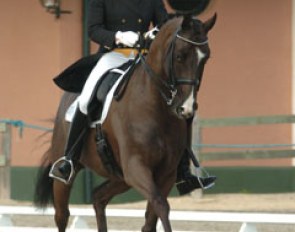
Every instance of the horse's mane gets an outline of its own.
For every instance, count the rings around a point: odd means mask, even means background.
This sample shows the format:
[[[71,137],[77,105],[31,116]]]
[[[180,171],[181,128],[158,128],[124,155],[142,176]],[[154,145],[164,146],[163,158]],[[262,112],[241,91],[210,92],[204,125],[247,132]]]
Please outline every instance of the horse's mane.
[[[161,27],[159,32],[157,34],[149,49],[149,53],[147,58],[147,62],[151,62],[150,63],[156,59],[156,60],[161,61],[164,54],[165,54],[165,50],[171,42],[173,35],[176,30],[180,25],[182,21],[182,17],[176,17],[174,18],[169,20]],[[154,62],[152,63],[160,65],[160,62]]]

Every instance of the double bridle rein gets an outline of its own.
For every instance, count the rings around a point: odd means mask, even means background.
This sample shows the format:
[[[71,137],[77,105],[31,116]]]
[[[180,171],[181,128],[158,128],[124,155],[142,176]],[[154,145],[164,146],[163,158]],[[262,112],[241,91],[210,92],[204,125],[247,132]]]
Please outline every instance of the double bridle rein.
[[[190,85],[194,87],[198,90],[200,86],[201,82],[201,80],[202,70],[200,73],[194,80],[186,78],[178,78],[175,76],[173,60],[173,54],[175,49],[175,45],[176,39],[179,39],[195,46],[200,46],[208,44],[208,40],[206,39],[205,41],[199,42],[193,41],[179,35],[179,28],[175,33],[169,48],[168,50],[169,68],[168,73],[169,77],[168,81],[163,80],[159,75],[155,73],[152,69],[146,62],[145,57],[141,54],[139,54],[140,59],[145,69],[148,74],[152,78],[166,89],[167,89],[170,94],[170,96],[168,96],[164,93],[162,88],[161,87],[157,85],[161,95],[164,99],[165,100],[167,105],[170,106],[173,104],[174,99],[177,94],[177,86],[180,85]]]

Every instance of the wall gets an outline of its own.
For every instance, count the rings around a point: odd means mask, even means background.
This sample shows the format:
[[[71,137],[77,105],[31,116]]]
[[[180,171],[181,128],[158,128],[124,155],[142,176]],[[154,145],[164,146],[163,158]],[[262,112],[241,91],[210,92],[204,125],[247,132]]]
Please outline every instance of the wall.
[[[199,110],[199,116],[203,118],[238,117],[292,114],[291,85],[292,67],[291,53],[292,41],[291,32],[292,2],[288,0],[281,1],[271,0],[249,0],[245,1],[229,0],[217,0],[212,8],[202,18],[208,18],[215,10],[218,15],[217,23],[210,34],[210,43],[212,54],[206,69],[203,84],[200,91]],[[203,143],[232,144],[252,144],[291,143],[291,125],[262,125],[260,126],[234,127],[213,129],[204,129]],[[289,159],[289,166],[292,161]]]
[[[51,128],[57,105],[61,95],[61,91],[53,84],[52,80],[60,71],[80,57],[82,53],[81,43],[81,26],[82,18],[81,13],[82,1],[63,1],[63,7],[74,12],[69,15],[64,15],[59,19],[55,19],[53,15],[46,13],[39,3],[39,1],[31,0],[22,1],[14,0],[0,2],[0,9],[1,34],[0,39],[0,61],[1,79],[0,92],[1,96],[0,101],[0,118],[16,120],[22,120],[27,123]],[[12,166],[29,166],[39,164],[42,155],[47,148],[43,143],[47,141],[49,137],[39,138],[44,131],[27,129],[25,127],[22,139],[19,135],[17,130],[13,130],[12,147]]]
[[[231,193],[278,193],[295,192],[295,172],[294,168],[268,167],[260,168],[262,167],[250,167],[246,168],[242,167],[232,167],[228,168],[220,167],[207,168],[212,173],[216,174],[218,178],[214,187],[204,191],[204,194]],[[19,167],[14,167],[12,170],[11,179],[12,183],[11,190],[11,199],[29,201],[33,201],[35,181],[37,172],[37,168]],[[85,185],[85,171],[80,172],[75,180],[71,194],[70,201],[74,204],[83,204],[92,202],[87,196],[88,194]],[[131,189],[123,194],[118,195],[112,199],[111,203],[124,203],[143,200],[143,198],[135,189]],[[90,185],[92,189],[102,183],[105,180],[92,173],[93,181]],[[174,186],[169,196],[178,196],[177,189]]]

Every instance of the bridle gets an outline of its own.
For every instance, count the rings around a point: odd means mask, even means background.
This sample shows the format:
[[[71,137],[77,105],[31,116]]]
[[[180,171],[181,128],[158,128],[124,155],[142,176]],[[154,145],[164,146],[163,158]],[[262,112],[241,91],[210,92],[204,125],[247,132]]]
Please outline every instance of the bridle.
[[[173,60],[173,56],[175,48],[176,38],[195,46],[200,46],[208,44],[208,40],[200,41],[202,42],[193,41],[178,34],[180,30],[179,28],[174,34],[172,41],[170,44],[167,55],[169,64],[168,69],[168,74],[169,78],[168,81],[163,80],[159,75],[155,73],[152,69],[146,62],[145,58],[141,53],[139,56],[142,63],[145,69],[149,76],[153,78],[158,83],[157,88],[159,89],[161,96],[165,99],[167,106],[171,106],[177,94],[177,86],[182,85],[190,85],[199,90],[203,73],[203,69],[202,65],[198,67],[196,77],[194,80],[186,78],[178,77],[175,76]],[[169,91],[169,96],[163,92],[163,88]]]

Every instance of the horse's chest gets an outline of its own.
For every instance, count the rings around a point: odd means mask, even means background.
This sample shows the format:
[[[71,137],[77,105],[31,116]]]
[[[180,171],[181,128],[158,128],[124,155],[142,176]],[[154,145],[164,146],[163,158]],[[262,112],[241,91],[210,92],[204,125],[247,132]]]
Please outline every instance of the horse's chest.
[[[159,125],[155,126],[146,124],[146,126],[144,122],[139,125],[130,124],[128,128],[128,132],[133,145],[137,147],[142,150],[146,150],[151,153],[158,155],[156,156],[161,156],[162,154],[173,153],[180,147],[184,145],[185,136],[181,132],[180,128],[163,128]]]

